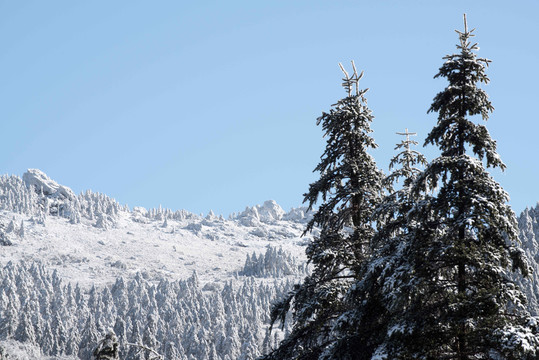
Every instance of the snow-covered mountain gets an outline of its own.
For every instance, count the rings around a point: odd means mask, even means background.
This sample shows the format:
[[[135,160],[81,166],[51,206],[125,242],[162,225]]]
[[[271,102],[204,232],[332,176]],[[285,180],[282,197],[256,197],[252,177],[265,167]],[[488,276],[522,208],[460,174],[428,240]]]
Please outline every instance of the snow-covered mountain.
[[[35,358],[36,354],[89,358],[92,349],[109,328],[113,328],[123,343],[123,355],[136,360],[135,349],[130,349],[124,343],[141,343],[151,346],[169,358],[190,359],[218,359],[253,358],[278,341],[280,336],[268,338],[264,332],[272,301],[290,289],[293,283],[306,274],[304,247],[309,238],[301,235],[310,216],[303,207],[286,212],[272,200],[250,208],[226,219],[211,212],[204,217],[181,210],[128,208],[105,195],[88,191],[76,196],[68,187],[58,184],[38,169],[30,169],[22,176],[0,176],[0,253],[0,278],[3,282],[0,291],[0,338],[4,347],[13,356]]]
[[[282,296],[307,273],[304,250],[312,235],[300,237],[311,215],[302,207],[285,212],[274,200],[249,208],[226,219],[211,212],[204,216],[182,210],[130,208],[105,195],[88,191],[77,195],[68,187],[58,184],[39,170],[31,169],[22,176],[0,176],[0,360],[3,352],[9,353],[8,359],[90,359],[92,350],[110,328],[120,340],[122,359],[145,359],[145,353],[127,343],[142,344],[155,349],[167,359],[252,359],[276,345],[288,328],[267,333],[271,303]],[[529,278],[514,277],[528,296],[530,313],[539,315],[539,203],[535,208],[527,209],[517,218],[522,248],[533,271]]]
[[[268,246],[280,248],[296,257],[303,258],[303,245],[309,238],[300,238],[304,229],[307,216],[304,209],[294,209],[287,213],[273,201],[267,201],[262,205],[247,208],[244,212],[231,215],[227,220],[210,212],[207,216],[195,215],[184,210],[150,209],[135,207],[131,210],[105,195],[88,191],[77,196],[67,187],[57,184],[39,170],[31,169],[20,178],[16,176],[4,176],[0,178],[0,235],[3,243],[12,245],[0,248],[3,262],[33,259],[39,259],[51,270],[57,270],[62,279],[76,282],[85,287],[112,283],[118,276],[133,277],[140,271],[146,280],[155,281],[165,278],[172,280],[185,279],[195,271],[203,283],[210,281],[222,281],[232,278],[242,267],[248,255],[264,253]]]

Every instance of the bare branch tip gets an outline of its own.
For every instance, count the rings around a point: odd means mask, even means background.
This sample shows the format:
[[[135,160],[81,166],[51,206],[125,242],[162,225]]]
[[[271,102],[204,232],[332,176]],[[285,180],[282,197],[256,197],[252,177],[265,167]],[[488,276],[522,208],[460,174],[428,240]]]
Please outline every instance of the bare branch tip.
[[[345,69],[344,69],[343,65],[339,62],[339,66],[341,69],[341,70],[344,74],[346,78],[347,81],[349,79],[349,75]]]
[[[351,60],[352,67],[354,71],[354,75],[357,76],[357,72],[356,67],[354,61],[355,60]]]

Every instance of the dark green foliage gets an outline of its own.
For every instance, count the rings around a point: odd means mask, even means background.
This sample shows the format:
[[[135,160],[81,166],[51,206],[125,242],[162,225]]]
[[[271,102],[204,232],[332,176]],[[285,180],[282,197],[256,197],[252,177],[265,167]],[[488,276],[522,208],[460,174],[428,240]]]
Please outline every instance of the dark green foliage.
[[[338,101],[329,112],[318,118],[317,124],[322,125],[327,142],[326,148],[315,171],[320,173],[320,179],[311,184],[305,199],[311,209],[321,199],[321,204],[306,229],[306,233],[316,228],[321,231],[306,249],[307,257],[314,266],[312,273],[286,298],[275,305],[272,314],[272,321],[283,320],[288,311],[292,310],[294,322],[293,332],[266,359],[319,359],[334,341],[334,326],[337,318],[347,310],[349,305],[343,299],[352,284],[360,278],[363,264],[370,255],[370,242],[374,234],[372,215],[381,198],[383,175],[368,152],[376,146],[371,134],[370,124],[373,118],[364,96],[367,90],[359,90],[357,83],[360,78],[354,70],[352,78],[346,74],[344,86],[350,96]],[[356,95],[350,95],[355,85]]]
[[[417,151],[412,149],[410,145],[416,145],[419,143],[410,139],[410,135],[414,136],[418,134],[414,133],[409,133],[407,128],[404,133],[397,133],[397,134],[406,136],[406,139],[396,145],[395,150],[403,149],[402,151],[390,160],[389,169],[394,171],[390,175],[386,177],[385,181],[388,186],[391,186],[402,178],[404,182],[404,188],[405,192],[409,192],[405,189],[408,189],[413,181],[421,171],[421,170],[415,166],[423,166],[427,165],[427,160],[422,154]],[[394,168],[397,166],[401,166],[398,168]]]
[[[396,282],[410,277],[408,263],[402,261],[405,257],[409,233],[406,215],[413,207],[415,202],[410,193],[410,186],[421,171],[416,166],[426,165],[426,160],[424,156],[411,148],[416,142],[409,139],[409,135],[416,135],[405,131],[406,139],[395,147],[403,150],[390,161],[390,167],[393,171],[384,181],[389,188],[400,179],[404,180],[401,190],[390,192],[376,208],[374,214],[378,228],[372,239],[372,256],[363,265],[362,275],[346,295],[345,300],[349,308],[339,319],[335,328],[339,340],[334,343],[327,358],[352,359],[371,359],[378,351],[380,355],[380,347],[384,342],[393,318],[401,314],[408,289],[394,286]]]
[[[436,96],[429,111],[439,112],[438,123],[426,138],[426,144],[435,144],[441,149],[441,156],[430,163],[414,182],[411,189],[417,203],[407,212],[405,247],[399,262],[408,268],[408,275],[395,274],[396,285],[393,291],[400,288],[405,298],[394,297],[388,304],[397,311],[388,326],[388,337],[379,348],[392,359],[490,359],[497,356],[501,359],[517,359],[534,358],[538,339],[527,327],[528,318],[523,307],[525,298],[509,278],[506,272],[517,266],[525,274],[528,268],[515,249],[517,236],[515,215],[507,204],[508,196],[498,183],[494,181],[483,166],[505,168],[496,152],[496,145],[484,126],[476,124],[469,118],[480,114],[485,121],[493,108],[485,92],[477,87],[478,83],[489,83],[485,71],[489,61],[475,57],[477,45],[469,43],[473,33],[466,28],[460,33],[459,54],[445,56],[446,61],[436,76],[448,78],[449,86]]]

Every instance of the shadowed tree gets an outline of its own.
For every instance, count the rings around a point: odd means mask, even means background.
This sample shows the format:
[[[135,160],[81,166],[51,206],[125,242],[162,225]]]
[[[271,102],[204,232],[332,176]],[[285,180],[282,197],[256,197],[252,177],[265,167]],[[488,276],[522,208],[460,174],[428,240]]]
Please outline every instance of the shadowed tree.
[[[317,124],[322,126],[326,140],[326,148],[315,171],[320,173],[320,179],[311,184],[304,201],[308,203],[311,210],[320,199],[322,201],[306,230],[306,234],[316,227],[320,232],[307,247],[306,254],[314,268],[311,274],[286,298],[274,306],[272,313],[272,322],[279,320],[283,322],[288,311],[293,311],[293,329],[276,350],[268,355],[266,359],[317,359],[334,340],[332,329],[336,319],[347,309],[343,297],[354,282],[361,278],[362,265],[371,255],[370,243],[374,233],[372,214],[381,199],[383,176],[368,151],[378,146],[370,135],[373,116],[367,105],[365,95],[368,89],[359,90],[358,83],[364,73],[358,74],[352,61],[354,72],[351,77],[339,63],[345,76],[343,84],[348,96],[338,101],[329,112],[318,118]]]
[[[438,112],[438,121],[424,142],[438,146],[442,154],[432,161],[413,183],[412,192],[418,200],[407,214],[405,248],[400,257],[401,272],[394,272],[391,282],[394,294],[388,293],[385,307],[393,310],[385,341],[379,346],[378,355],[394,359],[520,359],[535,358],[538,339],[529,326],[530,319],[523,307],[525,297],[509,278],[508,271],[519,270],[526,276],[528,268],[516,246],[517,238],[516,220],[513,212],[507,204],[508,195],[484,168],[489,167],[506,169],[496,152],[496,145],[485,126],[474,121],[478,114],[485,121],[493,109],[486,92],[477,86],[489,81],[485,71],[490,61],[476,56],[477,44],[471,42],[473,30],[468,30],[465,17],[463,32],[457,31],[459,36],[458,53],[447,56],[436,77],[446,78],[450,84],[435,97],[428,112]]]
[[[403,133],[396,133],[407,137],[394,148],[401,151],[391,160],[389,168],[393,171],[384,179],[385,186],[391,190],[376,208],[373,215],[377,223],[377,230],[372,239],[372,256],[363,264],[362,277],[357,280],[344,297],[345,306],[348,310],[341,314],[333,328],[335,340],[320,358],[327,359],[345,359],[356,360],[377,358],[377,355],[384,355],[380,350],[393,317],[400,315],[398,311],[403,303],[397,300],[406,295],[406,291],[394,288],[394,276],[407,276],[410,268],[402,262],[408,243],[406,238],[409,234],[407,214],[414,207],[417,200],[411,194],[412,183],[422,171],[418,168],[427,164],[425,156],[411,148],[418,143],[410,139],[410,135],[417,135],[407,130]],[[401,179],[403,184],[399,190],[393,192],[392,187]]]

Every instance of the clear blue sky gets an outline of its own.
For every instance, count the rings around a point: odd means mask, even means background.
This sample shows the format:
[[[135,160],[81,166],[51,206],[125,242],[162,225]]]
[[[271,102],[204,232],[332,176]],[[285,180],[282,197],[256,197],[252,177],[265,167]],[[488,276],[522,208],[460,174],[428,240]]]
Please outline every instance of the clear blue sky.
[[[385,172],[400,130],[418,131],[421,143],[436,121],[436,114],[426,114],[432,99],[446,84],[445,80],[432,80],[446,54],[454,52],[458,37],[453,30],[462,28],[462,13],[467,13],[470,26],[475,28],[481,56],[494,60],[488,72],[492,82],[486,88],[496,109],[487,125],[508,168],[505,173],[492,173],[510,194],[515,212],[539,202],[539,118],[536,105],[539,100],[539,2],[535,0],[499,1],[146,1],[0,1],[0,173],[22,175],[27,168],[39,168],[54,179],[78,192],[88,189],[103,192],[130,206],[163,207],[207,213],[210,209],[225,215],[274,198],[285,210],[302,204],[302,195],[317,175],[312,173],[324,148],[321,129],[315,126],[316,118],[346,93],[340,86],[341,72],[336,64],[353,60],[365,73],[362,85],[371,89],[367,94],[374,117],[374,137],[381,147],[372,154]],[[421,149],[430,159],[439,153],[433,148]]]

